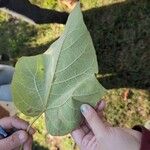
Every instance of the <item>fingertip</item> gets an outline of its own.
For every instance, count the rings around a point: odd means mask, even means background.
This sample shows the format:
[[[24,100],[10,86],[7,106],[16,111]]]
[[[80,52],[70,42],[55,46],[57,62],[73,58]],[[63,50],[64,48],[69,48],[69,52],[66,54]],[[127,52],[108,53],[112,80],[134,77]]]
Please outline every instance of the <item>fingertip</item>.
[[[90,127],[94,134],[98,137],[100,135],[97,135],[97,131],[101,131],[101,133],[105,133],[105,126],[102,120],[100,119],[102,118],[99,118],[98,114],[90,105],[84,104],[81,106],[81,111]]]
[[[71,135],[77,144],[80,145],[83,138],[85,134],[83,130],[80,128],[77,129],[73,131],[72,131]]]
[[[11,123],[12,127],[15,127],[17,129],[26,130],[28,128],[29,124],[29,123],[22,119],[16,116],[11,118]]]
[[[25,144],[24,145],[24,150],[32,150],[32,144],[33,140],[32,136],[29,136],[29,137]]]
[[[71,132],[72,137],[75,137],[76,134],[77,136],[78,132],[79,134],[80,128],[78,128],[74,130]]]
[[[92,108],[90,105],[86,104],[82,104],[80,108],[82,114],[85,115],[91,110],[89,109],[93,109]]]
[[[100,111],[104,109],[106,107],[106,103],[103,99],[99,104],[98,107],[99,112]]]
[[[76,135],[76,130],[75,130],[71,132],[71,136],[74,138],[75,133]]]
[[[26,132],[22,130],[21,130],[17,132],[17,135],[19,139],[21,144],[25,143],[27,141],[28,137],[28,136],[27,132]]]
[[[31,127],[29,130],[29,133],[30,135],[34,135],[36,133],[36,129]]]

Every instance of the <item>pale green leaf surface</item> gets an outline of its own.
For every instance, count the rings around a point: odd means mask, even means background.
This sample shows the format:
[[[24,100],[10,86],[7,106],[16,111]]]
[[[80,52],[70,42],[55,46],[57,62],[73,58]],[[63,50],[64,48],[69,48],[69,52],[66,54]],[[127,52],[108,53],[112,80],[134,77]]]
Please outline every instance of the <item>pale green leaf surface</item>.
[[[15,104],[20,111],[27,115],[32,116],[37,116],[42,113],[45,113],[45,117],[47,128],[49,133],[53,135],[64,135],[70,132],[74,129],[80,124],[82,117],[80,111],[80,106],[84,103],[88,103],[94,106],[97,102],[103,96],[105,89],[100,85],[95,76],[98,71],[98,67],[97,62],[95,51],[91,37],[84,23],[82,14],[80,8],[79,3],[69,16],[64,32],[58,40],[52,44],[48,50],[43,54],[35,56],[29,57],[24,57],[20,58],[16,65],[16,70],[13,79],[12,85],[13,95],[13,99]]]

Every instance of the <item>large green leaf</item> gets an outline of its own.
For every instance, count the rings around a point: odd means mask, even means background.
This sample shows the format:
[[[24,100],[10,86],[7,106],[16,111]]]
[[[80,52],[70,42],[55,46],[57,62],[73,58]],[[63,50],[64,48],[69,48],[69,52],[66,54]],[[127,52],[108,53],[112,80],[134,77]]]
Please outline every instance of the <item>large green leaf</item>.
[[[99,83],[96,78],[94,74],[98,72],[98,68],[96,56],[91,37],[84,23],[82,14],[80,8],[79,3],[69,16],[64,32],[58,40],[52,44],[50,48],[43,54],[31,57],[22,57],[18,62],[16,66],[16,71],[14,75],[12,85],[13,95],[13,99],[15,104],[20,111],[27,115],[32,116],[37,116],[45,112],[46,123],[48,131],[53,135],[63,135],[69,133],[79,125],[82,118],[79,107],[84,103],[88,103],[94,106],[97,102],[103,95],[105,90]]]

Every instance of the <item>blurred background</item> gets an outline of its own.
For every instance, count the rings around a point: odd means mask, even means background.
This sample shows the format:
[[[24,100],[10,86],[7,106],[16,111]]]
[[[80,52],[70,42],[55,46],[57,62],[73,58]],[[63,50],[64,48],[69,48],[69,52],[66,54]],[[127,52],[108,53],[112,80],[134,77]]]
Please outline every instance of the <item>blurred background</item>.
[[[85,22],[91,34],[96,51],[99,67],[99,71],[98,78],[100,82],[108,91],[104,98],[107,103],[107,107],[105,110],[105,115],[108,121],[113,125],[117,125],[130,128],[137,124],[141,124],[150,127],[150,59],[150,0],[81,0],[82,8]],[[0,10],[0,55],[4,57],[0,59],[0,63],[5,64],[14,65],[19,57],[24,56],[30,56],[45,52],[52,42],[56,40],[60,36],[64,29],[64,25],[59,23],[36,24],[28,20],[25,21],[23,17],[19,18],[10,12]],[[44,115],[33,125],[37,128],[37,132],[34,138],[35,142],[34,143],[33,149],[40,150],[77,150],[78,148],[69,135],[62,137],[53,137],[47,134],[44,122]],[[42,8],[46,8],[62,12],[70,11],[68,7],[57,0],[30,0],[30,2]],[[25,120],[31,121],[34,119],[20,114]]]

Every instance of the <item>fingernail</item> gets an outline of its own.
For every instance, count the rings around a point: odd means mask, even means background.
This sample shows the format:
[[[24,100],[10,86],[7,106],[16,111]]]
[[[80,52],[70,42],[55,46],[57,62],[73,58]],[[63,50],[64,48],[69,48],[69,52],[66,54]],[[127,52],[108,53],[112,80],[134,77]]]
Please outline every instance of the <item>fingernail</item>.
[[[90,106],[86,104],[82,104],[84,105],[81,105],[80,109],[83,114],[88,112],[90,108]]]

